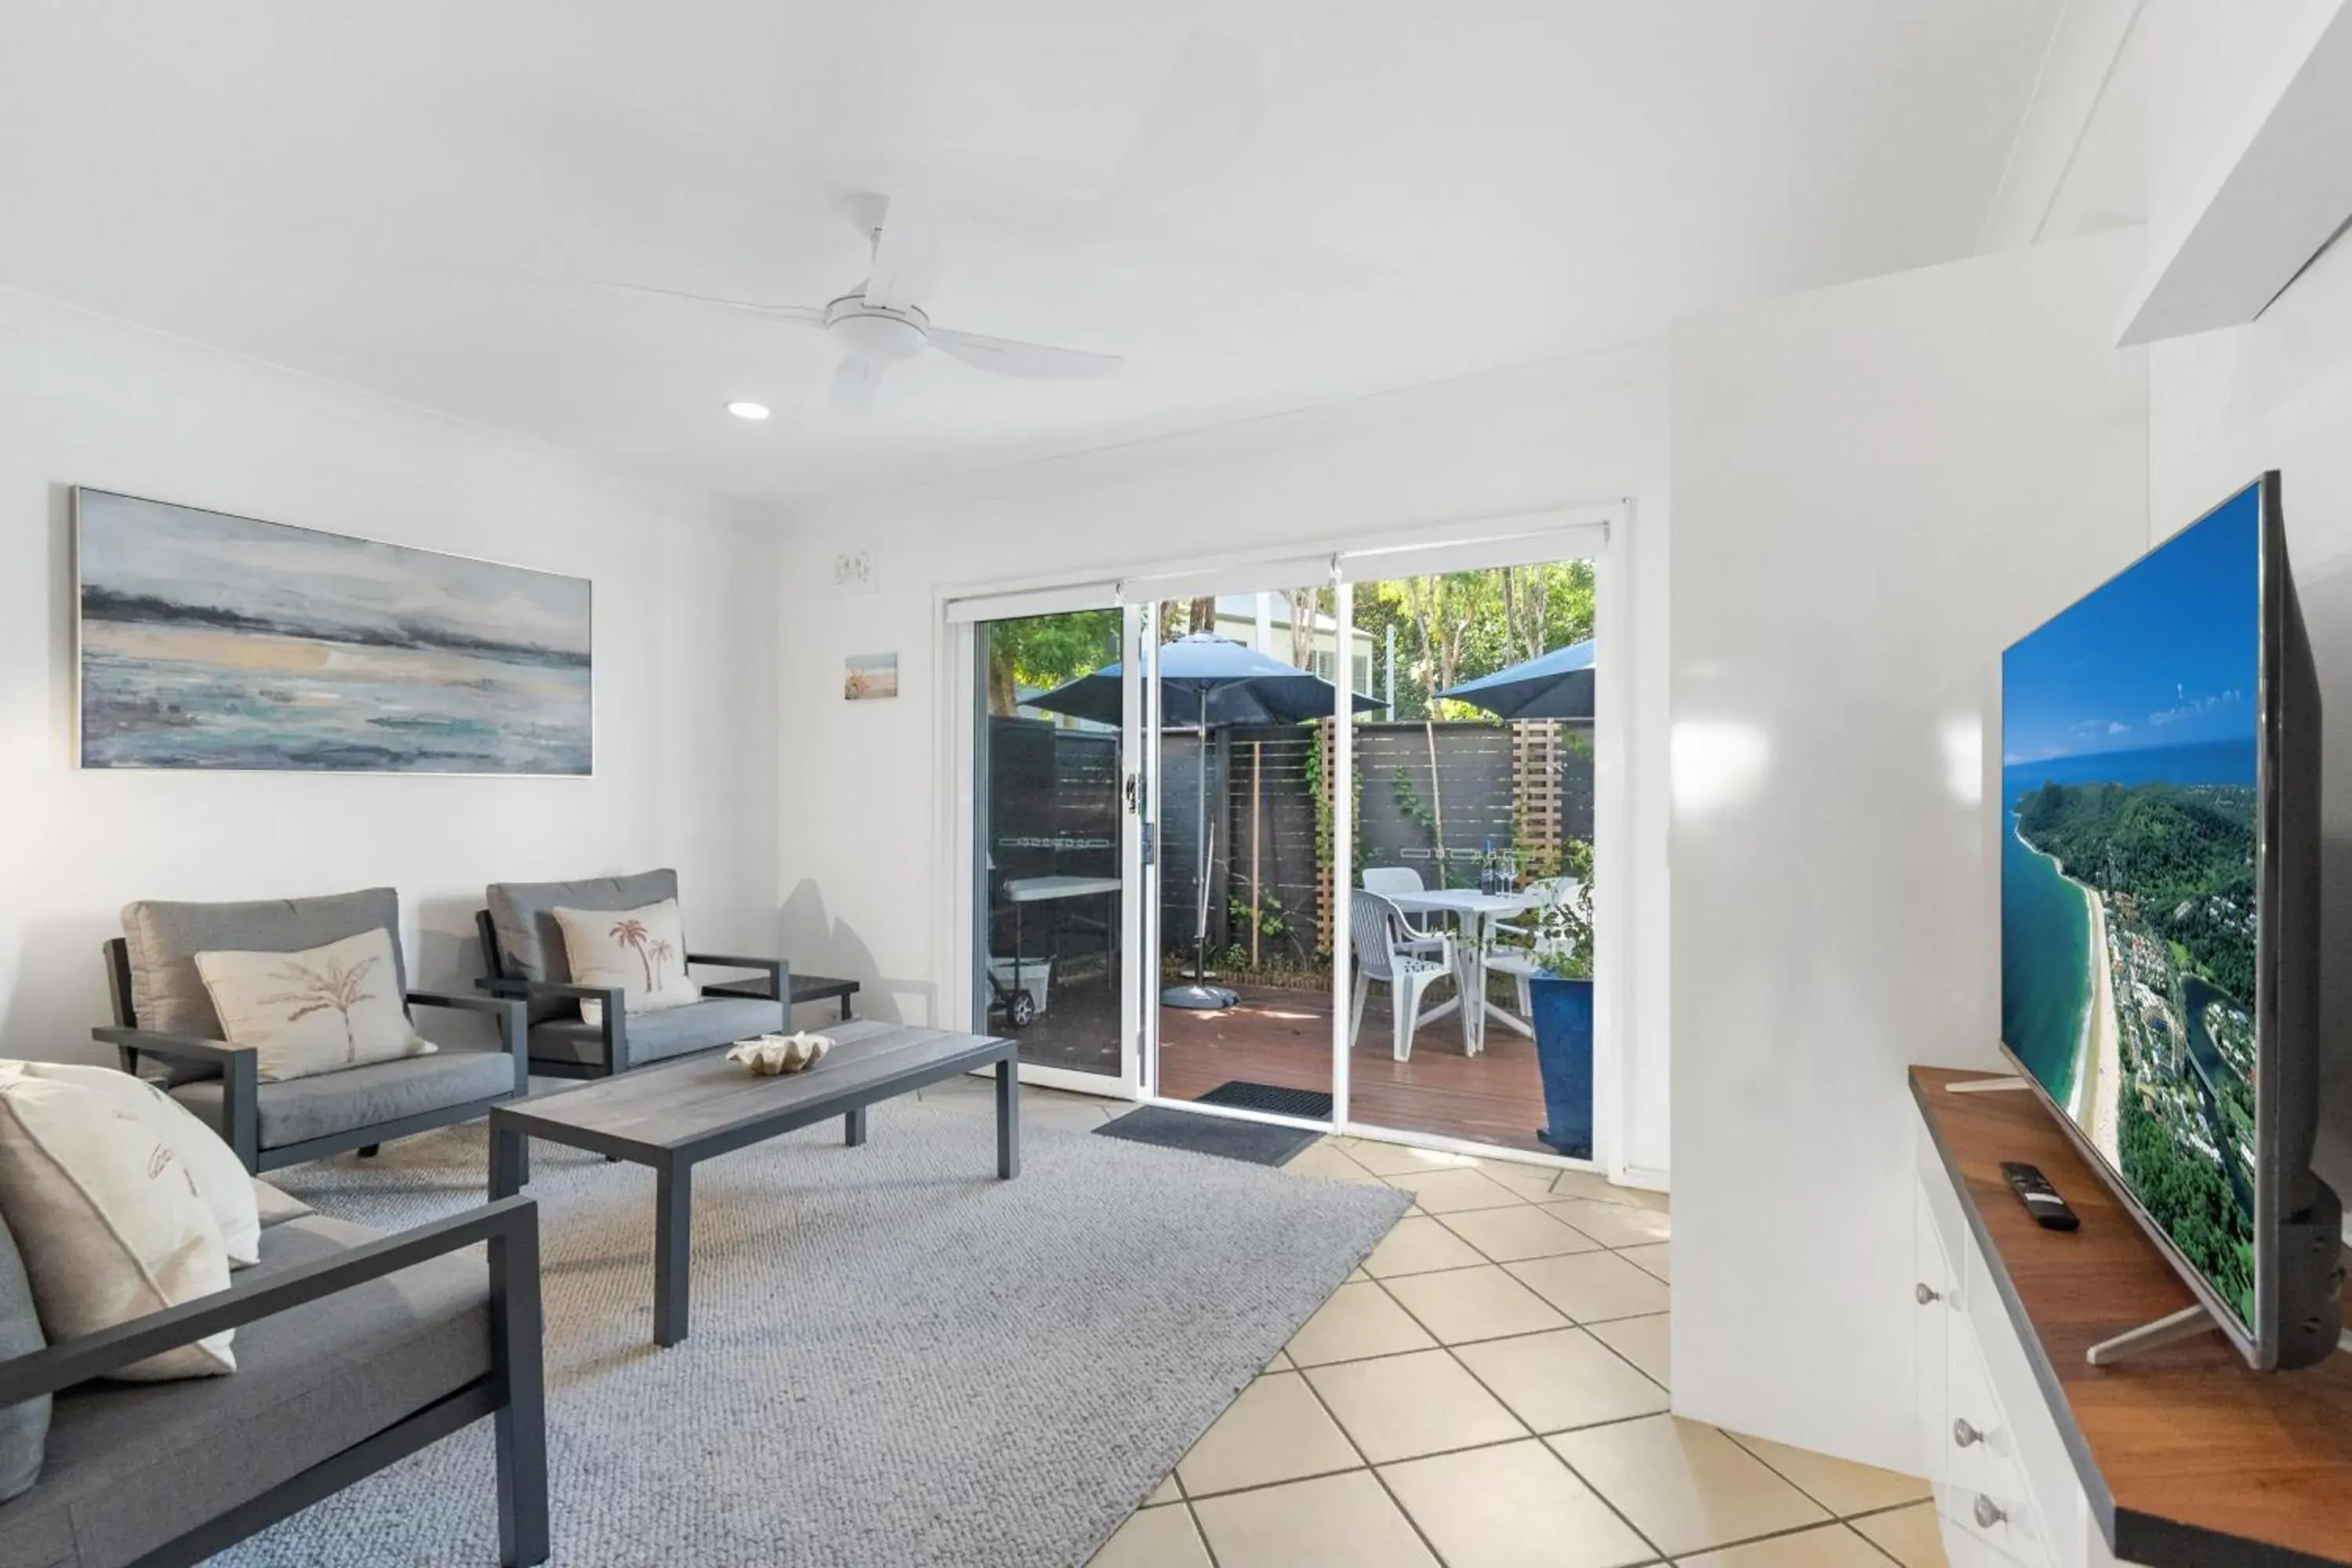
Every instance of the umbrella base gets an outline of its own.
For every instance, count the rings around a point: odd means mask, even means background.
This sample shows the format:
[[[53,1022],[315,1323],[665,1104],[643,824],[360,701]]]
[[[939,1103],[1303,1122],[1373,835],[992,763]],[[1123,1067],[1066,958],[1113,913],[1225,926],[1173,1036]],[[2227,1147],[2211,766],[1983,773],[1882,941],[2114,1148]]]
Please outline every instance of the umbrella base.
[[[1161,992],[1160,1000],[1163,1005],[1191,1010],[1222,1010],[1235,1005],[1238,993],[1224,988],[1200,984],[1186,984],[1168,987]]]

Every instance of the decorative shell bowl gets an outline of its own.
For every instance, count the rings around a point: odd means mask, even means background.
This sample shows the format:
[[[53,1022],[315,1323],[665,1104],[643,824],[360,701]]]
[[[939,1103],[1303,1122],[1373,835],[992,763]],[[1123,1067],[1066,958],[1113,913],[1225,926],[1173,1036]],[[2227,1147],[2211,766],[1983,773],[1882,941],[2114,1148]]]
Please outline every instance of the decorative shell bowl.
[[[744,1065],[755,1075],[771,1076],[797,1072],[814,1065],[835,1046],[832,1038],[822,1034],[796,1033],[789,1035],[765,1035],[738,1042],[726,1052],[727,1059]]]

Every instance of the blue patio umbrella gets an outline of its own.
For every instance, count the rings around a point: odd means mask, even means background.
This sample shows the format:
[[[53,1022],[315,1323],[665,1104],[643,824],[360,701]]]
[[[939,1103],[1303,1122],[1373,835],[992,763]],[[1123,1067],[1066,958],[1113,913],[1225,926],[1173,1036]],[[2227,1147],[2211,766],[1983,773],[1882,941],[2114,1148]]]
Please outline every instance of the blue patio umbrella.
[[[1438,697],[1469,702],[1506,720],[1593,720],[1595,712],[1595,639],[1587,639],[1441,691]]]
[[[1162,991],[1164,1005],[1202,1010],[1232,1006],[1238,998],[1233,991],[1205,984],[1205,943],[1208,912],[1208,876],[1213,830],[1206,811],[1206,731],[1210,727],[1245,723],[1289,723],[1333,716],[1337,693],[1330,682],[1232,640],[1208,634],[1193,634],[1167,643],[1158,649],[1162,723],[1191,725],[1201,739],[1202,755],[1196,781],[1196,804],[1201,825],[1197,885],[1194,980]],[[1115,662],[1025,702],[1024,706],[1110,724],[1119,723],[1123,713],[1122,665]],[[1352,693],[1357,711],[1380,707],[1376,700]]]

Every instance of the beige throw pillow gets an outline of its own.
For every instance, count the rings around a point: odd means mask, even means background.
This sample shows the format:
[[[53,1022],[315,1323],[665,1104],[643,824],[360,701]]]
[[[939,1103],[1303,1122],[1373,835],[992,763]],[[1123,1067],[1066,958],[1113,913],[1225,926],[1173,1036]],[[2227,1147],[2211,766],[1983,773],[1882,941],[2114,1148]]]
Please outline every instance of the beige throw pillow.
[[[250,1267],[258,1261],[260,1222],[254,1180],[219,1135],[154,1084],[112,1068],[68,1064],[31,1062],[0,1064],[19,1067],[27,1077],[77,1085],[99,1096],[110,1110],[132,1114],[176,1153],[216,1221],[232,1268]]]
[[[33,1076],[19,1063],[0,1064],[0,1207],[22,1257],[43,1327],[51,1342],[79,1337],[225,1289],[231,1281],[221,1232],[186,1163],[145,1119],[80,1084]],[[159,1381],[233,1372],[232,1330],[159,1354],[113,1374],[129,1381]]]
[[[626,1013],[650,1012],[688,1005],[700,999],[700,986],[687,976],[681,919],[675,898],[625,911],[556,908],[552,912],[562,931],[573,984],[623,987]],[[580,1004],[581,1018],[592,1025],[602,1026],[602,1003],[584,1000]]]
[[[194,961],[232,1047],[254,1048],[260,1081],[285,1080],[435,1050],[411,1026],[398,982],[391,933],[380,928],[299,952],[199,952]]]

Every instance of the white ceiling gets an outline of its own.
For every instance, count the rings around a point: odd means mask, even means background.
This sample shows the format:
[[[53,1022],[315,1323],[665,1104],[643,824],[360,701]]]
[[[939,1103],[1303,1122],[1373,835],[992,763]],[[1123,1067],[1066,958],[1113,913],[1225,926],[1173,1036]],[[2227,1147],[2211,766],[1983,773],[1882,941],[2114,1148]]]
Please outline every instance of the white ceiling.
[[[1097,447],[1655,336],[1681,312],[1963,256],[1982,226],[2063,0],[413,0],[370,5],[261,0],[0,0],[0,281],[716,489],[778,502]],[[924,305],[941,325],[1127,354],[1125,374],[1105,384],[996,379],[935,354],[894,369],[865,425],[824,412],[835,349],[818,334],[598,286],[598,279],[820,304],[864,277],[863,245],[832,199],[861,187],[926,198],[942,215],[948,268]],[[777,416],[753,426],[721,411],[730,398],[768,402]],[[1179,60],[1224,62],[1205,97]]]

